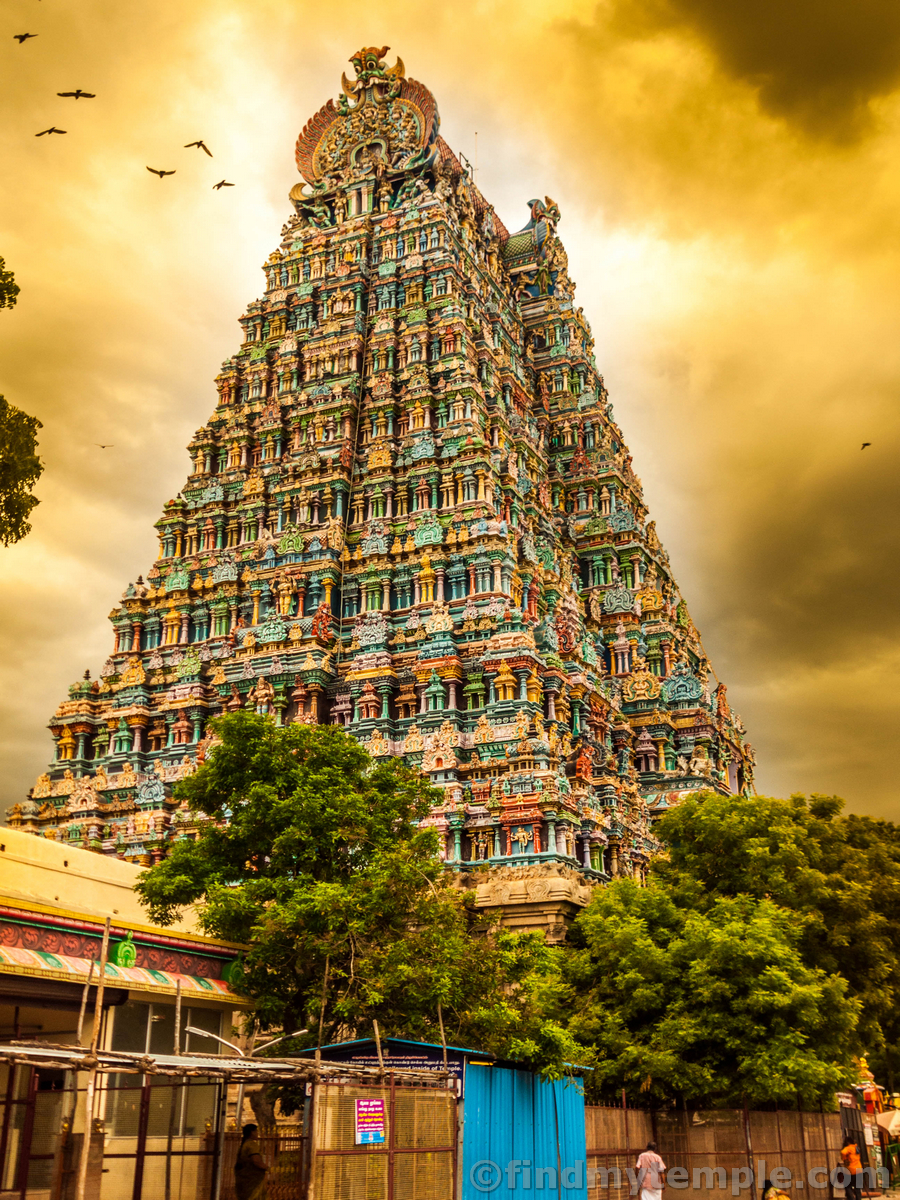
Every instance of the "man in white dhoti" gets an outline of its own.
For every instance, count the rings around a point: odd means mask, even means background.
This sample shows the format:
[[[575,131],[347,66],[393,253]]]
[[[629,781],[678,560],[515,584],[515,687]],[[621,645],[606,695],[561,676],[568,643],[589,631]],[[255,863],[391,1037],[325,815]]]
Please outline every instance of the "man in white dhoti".
[[[637,1159],[636,1168],[638,1182],[640,1189],[640,1200],[662,1200],[662,1191],[665,1186],[666,1165],[657,1151],[657,1144],[651,1141]]]

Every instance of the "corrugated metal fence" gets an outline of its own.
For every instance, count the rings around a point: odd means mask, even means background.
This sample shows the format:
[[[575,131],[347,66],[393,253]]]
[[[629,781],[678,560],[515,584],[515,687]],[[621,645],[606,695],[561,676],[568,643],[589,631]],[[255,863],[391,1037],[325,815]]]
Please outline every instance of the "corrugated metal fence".
[[[533,1197],[549,1200],[563,1195],[569,1200],[586,1200],[585,1110],[580,1080],[544,1081],[530,1072],[468,1064],[464,1108],[462,1200],[479,1200],[487,1194],[494,1200],[528,1200]]]

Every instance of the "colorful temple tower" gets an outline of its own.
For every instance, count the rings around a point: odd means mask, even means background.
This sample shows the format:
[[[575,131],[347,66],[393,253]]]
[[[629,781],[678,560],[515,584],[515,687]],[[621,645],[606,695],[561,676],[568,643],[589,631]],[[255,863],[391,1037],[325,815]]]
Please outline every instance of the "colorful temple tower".
[[[302,181],[290,193],[294,212],[265,268],[266,290],[242,316],[243,344],[217,376],[218,405],[191,443],[192,473],[157,523],[160,557],[111,614],[116,644],[98,680],[75,683],[51,721],[57,756],[25,802],[9,810],[10,825],[143,862],[155,862],[172,839],[192,834],[190,816],[171,796],[171,784],[193,768],[208,717],[247,706],[283,722],[340,722],[377,757],[402,755],[444,790],[433,816],[448,862],[490,864],[478,877],[481,900],[550,926],[584,900],[591,880],[641,871],[654,847],[651,816],[699,787],[734,793],[751,788],[753,753],[707,658],[658,539],[594,358],[591,331],[574,294],[552,200],[532,200],[526,227],[511,235],[439,133],[438,107],[431,93],[372,47],[352,57],[356,76],[306,124],[295,151]]]

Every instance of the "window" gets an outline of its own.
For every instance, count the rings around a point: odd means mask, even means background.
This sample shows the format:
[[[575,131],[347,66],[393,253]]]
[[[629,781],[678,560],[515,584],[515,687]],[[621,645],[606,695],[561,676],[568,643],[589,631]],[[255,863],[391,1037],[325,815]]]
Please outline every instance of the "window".
[[[151,1096],[147,1132],[149,1137],[165,1137],[171,1128],[177,1137],[201,1137],[214,1117],[217,1085],[203,1081],[173,1085],[172,1080],[164,1076],[150,1076]],[[174,1048],[174,1005],[152,1004],[129,1001],[115,1010],[111,1049],[170,1055]],[[113,1137],[135,1138],[137,1134],[140,1112],[142,1077],[131,1074],[114,1074],[109,1077],[107,1101],[107,1124]],[[182,1011],[181,1051],[214,1055],[221,1052],[222,1046],[213,1040],[185,1033],[188,1025],[219,1035],[222,1013],[211,1009],[184,1007]]]

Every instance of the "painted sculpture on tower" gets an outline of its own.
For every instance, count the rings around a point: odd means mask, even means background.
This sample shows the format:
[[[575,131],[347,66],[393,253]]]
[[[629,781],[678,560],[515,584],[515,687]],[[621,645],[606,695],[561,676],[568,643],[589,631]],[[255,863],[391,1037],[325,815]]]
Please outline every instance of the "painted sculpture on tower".
[[[98,680],[75,683],[50,722],[57,753],[26,801],[9,810],[10,825],[144,863],[156,861],[173,840],[194,833],[193,817],[172,797],[172,785],[202,758],[209,717],[242,708],[270,715],[276,722],[342,723],[377,757],[402,755],[444,790],[433,816],[448,864],[580,873],[586,881],[641,871],[654,847],[651,817],[700,787],[738,794],[752,787],[753,750],[715,677],[654,528],[595,361],[590,329],[575,296],[552,199],[531,199],[525,228],[511,235],[441,136],[436,99],[381,47],[353,55],[354,78],[309,121],[298,140],[291,215],[265,268],[266,292],[242,316],[243,341],[217,377],[218,404],[190,445],[192,473],[158,520],[159,558],[110,615],[116,642]]]

